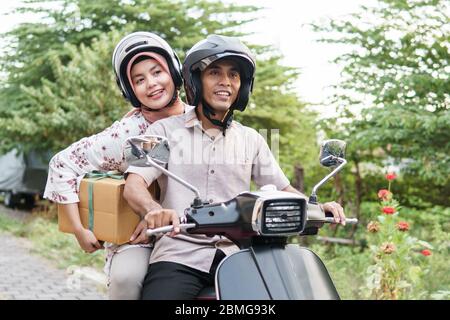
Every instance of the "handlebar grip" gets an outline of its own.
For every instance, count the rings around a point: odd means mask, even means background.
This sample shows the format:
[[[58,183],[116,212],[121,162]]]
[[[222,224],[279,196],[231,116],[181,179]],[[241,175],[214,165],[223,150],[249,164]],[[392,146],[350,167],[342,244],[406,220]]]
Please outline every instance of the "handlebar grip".
[[[353,225],[358,223],[358,219],[356,218],[346,218],[345,220],[346,224]],[[333,217],[325,217],[324,219],[326,223],[331,223],[336,224],[336,223]]]
[[[357,218],[346,218],[346,224],[351,224],[349,225],[357,224],[359,222]]]
[[[147,236],[152,236],[156,235],[160,233],[167,233],[173,231],[173,225],[168,225],[170,226],[166,226],[158,228],[152,229],[148,229],[146,232]],[[196,226],[195,223],[189,223],[187,224],[180,224],[179,226],[181,231],[184,231],[190,228],[192,228]]]

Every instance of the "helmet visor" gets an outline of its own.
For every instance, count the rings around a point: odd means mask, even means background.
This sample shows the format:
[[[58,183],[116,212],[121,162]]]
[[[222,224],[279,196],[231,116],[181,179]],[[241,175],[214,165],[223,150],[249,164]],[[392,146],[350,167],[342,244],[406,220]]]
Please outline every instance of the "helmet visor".
[[[192,71],[198,70],[203,71],[212,63],[220,59],[227,58],[237,62],[239,66],[241,74],[243,71],[246,76],[252,78],[254,71],[254,63],[247,55],[233,52],[223,52],[225,53],[220,53],[209,56],[203,59],[192,65],[191,70]]]

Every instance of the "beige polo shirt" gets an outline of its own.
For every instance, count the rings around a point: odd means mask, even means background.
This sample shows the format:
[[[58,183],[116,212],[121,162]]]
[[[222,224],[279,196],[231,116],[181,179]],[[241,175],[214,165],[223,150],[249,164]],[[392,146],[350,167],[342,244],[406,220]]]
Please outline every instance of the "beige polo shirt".
[[[253,129],[234,121],[227,130],[225,136],[221,133],[214,137],[203,130],[194,108],[187,113],[157,121],[148,128],[145,134],[164,136],[168,138],[171,152],[167,169],[199,189],[201,199],[212,203],[230,200],[241,192],[249,190],[252,179],[258,187],[269,184],[274,184],[279,191],[288,186],[289,182],[276,161],[263,137]],[[179,263],[208,273],[218,246],[227,254],[238,249],[235,245],[230,246],[230,241],[221,236],[209,237],[202,235],[180,234],[173,238],[164,236],[157,240],[149,263],[161,261],[169,261]],[[195,196],[193,192],[172,179],[168,178],[155,168],[147,168],[130,166],[126,172],[140,174],[149,186],[156,178],[161,188],[161,204],[163,208],[175,210],[180,216],[184,216],[184,209],[189,207]]]

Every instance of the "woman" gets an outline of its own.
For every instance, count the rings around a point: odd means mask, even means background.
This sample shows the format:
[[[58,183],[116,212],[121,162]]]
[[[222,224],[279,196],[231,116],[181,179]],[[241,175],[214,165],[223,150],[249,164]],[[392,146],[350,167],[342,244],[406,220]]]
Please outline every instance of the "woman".
[[[50,161],[48,178],[44,197],[65,206],[68,217],[79,245],[85,251],[91,253],[103,248],[92,232],[82,226],[78,209],[78,191],[80,182],[84,175],[94,170],[108,171],[117,170],[124,172],[128,165],[123,154],[124,141],[129,137],[143,134],[151,123],[170,116],[183,113],[187,106],[179,99],[179,90],[182,84],[181,67],[178,57],[166,41],[151,32],[135,32],[124,37],[117,45],[113,54],[112,61],[117,83],[122,93],[135,109],[130,112],[122,119],[98,134],[84,138],[55,155]],[[143,280],[147,271],[151,248],[145,235],[147,227],[145,220],[141,220],[128,244],[119,246],[106,243],[107,253],[107,261],[105,267],[108,277],[109,299],[139,299]]]

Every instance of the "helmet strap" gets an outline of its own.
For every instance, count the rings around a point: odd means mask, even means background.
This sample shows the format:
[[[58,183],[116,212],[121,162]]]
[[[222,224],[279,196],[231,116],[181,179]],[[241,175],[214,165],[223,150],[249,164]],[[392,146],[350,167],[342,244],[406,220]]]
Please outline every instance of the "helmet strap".
[[[233,114],[234,110],[233,106],[230,107],[223,118],[220,120],[211,117],[216,115],[213,108],[202,98],[202,107],[204,116],[206,117],[211,124],[221,127],[223,135],[224,137],[226,133],[226,129],[231,125],[233,118]]]

